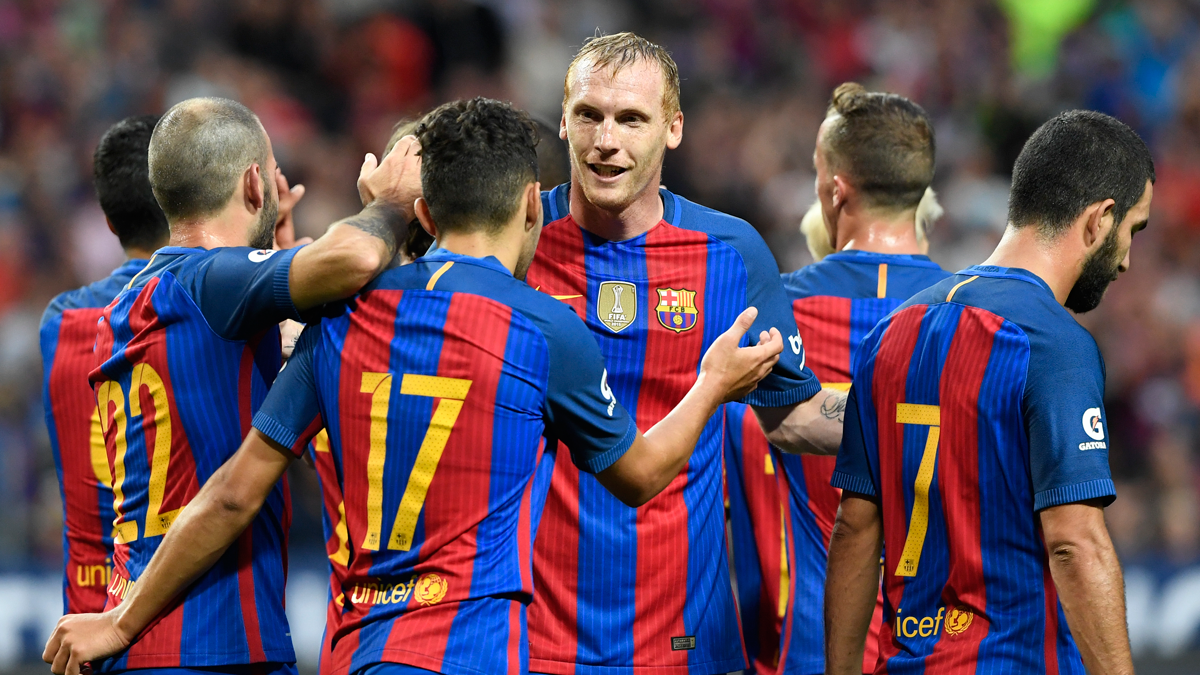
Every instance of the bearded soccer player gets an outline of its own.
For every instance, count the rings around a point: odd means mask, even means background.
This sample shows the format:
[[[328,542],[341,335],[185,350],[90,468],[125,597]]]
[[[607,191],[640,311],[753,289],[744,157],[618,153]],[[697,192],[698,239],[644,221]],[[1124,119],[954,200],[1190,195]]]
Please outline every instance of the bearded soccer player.
[[[746,394],[776,364],[784,342],[777,330],[760,336],[759,347],[737,348],[756,313],[748,309],[707,353],[687,395],[671,413],[643,436],[608,386],[600,351],[583,322],[567,307],[522,283],[542,228],[534,127],[528,116],[494,100],[476,99],[448,104],[428,115],[419,127],[424,195],[416,210],[424,227],[439,240],[440,248],[412,264],[386,271],[340,314],[308,329],[263,407],[242,450],[209,483],[181,518],[126,604],[97,624],[102,631],[55,635],[71,651],[80,637],[98,646],[128,640],[223,551],[253,517],[289,463],[322,426],[328,429],[330,454],[345,498],[345,520],[350,545],[343,614],[334,641],[334,673],[397,674],[434,671],[453,674],[529,672],[524,609],[532,594],[531,549],[549,476],[538,470],[544,431],[569,442],[571,460],[624,502],[640,505],[668,484],[686,462],[704,426],[723,401]]]
[[[748,305],[759,308],[754,333],[774,327],[789,341],[776,368],[747,399],[773,442],[790,451],[833,453],[840,439],[841,421],[821,414],[822,402],[844,398],[844,392],[825,391],[804,364],[803,348],[774,260],[762,239],[748,223],[687,201],[659,186],[664,153],[683,141],[677,65],[661,47],[628,32],[589,40],[574,59],[566,75],[560,136],[569,144],[573,180],[543,195],[547,226],[527,278],[530,284],[572,306],[595,335],[607,364],[609,384],[640,425],[648,427],[660,421],[688,391],[704,352]],[[717,417],[706,426],[685,471],[649,504],[633,510],[612,497],[599,482],[562,460],[556,463],[534,563],[536,594],[530,612],[531,670],[550,673],[603,673],[608,668],[656,667],[700,674],[739,670],[746,666],[729,576],[724,529],[721,462],[722,420]]]
[[[814,156],[818,202],[829,241],[836,252],[783,278],[798,326],[806,340],[807,364],[826,386],[849,389],[855,352],[866,333],[908,297],[950,276],[922,253],[925,239],[916,218],[934,175],[935,146],[932,122],[920,106],[899,95],[867,92],[860,84],[847,83],[836,88],[817,138]],[[834,457],[800,456],[772,451],[744,407],[727,407],[727,461],[731,478],[729,487],[734,556],[747,645],[760,671],[812,675],[825,673],[822,614],[828,542],[838,508],[839,491],[829,484],[835,461]],[[882,603],[881,598],[871,625],[862,672],[874,672]],[[775,466],[781,467],[789,503],[779,504]],[[786,545],[781,556],[780,512],[788,515]],[[774,592],[764,595],[747,592],[754,588]]]
[[[388,264],[418,188],[414,179],[419,161],[412,152],[394,153],[378,169],[370,156],[359,180],[372,185],[379,198],[357,215],[335,224],[315,244],[283,251],[271,251],[279,202],[275,161],[269,139],[255,115],[239,103],[222,99],[192,99],[176,105],[160,119],[149,142],[149,182],[170,226],[171,239],[105,310],[100,320],[92,378],[113,479],[116,549],[107,607],[118,606],[135,585],[174,521],[211,475],[235,452],[280,368],[281,348],[277,323],[286,318],[300,319],[300,312],[352,294]],[[221,672],[239,672],[251,664],[260,672],[293,672],[294,657],[283,606],[286,540],[290,508],[282,483],[274,485],[263,513],[229,553],[117,656],[91,665],[97,671],[112,672],[150,668],[214,668]]]
[[[832,482],[844,490],[830,548],[825,607],[827,673],[859,673],[863,643],[878,584],[882,547],[885,603],[876,673],[1089,673],[1132,674],[1122,574],[1104,522],[1103,508],[1116,497],[1108,463],[1103,360],[1094,340],[1072,315],[1096,308],[1108,284],[1129,267],[1131,238],[1147,224],[1155,175],[1150,153],[1136,133],[1116,119],[1095,112],[1069,111],[1049,120],[1030,137],[1015,163],[1007,229],[991,258],[913,296],[865,337],[855,362],[843,441]]]
[[[138,116],[124,119],[105,131],[93,155],[95,192],[111,231],[117,236],[128,259],[107,278],[55,297],[43,315],[40,332],[44,379],[43,397],[46,420],[57,469],[64,516],[64,566],[63,597],[65,614],[103,611],[113,555],[112,481],[104,448],[94,395],[87,378],[92,366],[97,321],[103,309],[146,264],[153,252],[168,242],[168,223],[154,198],[147,175],[147,149],[157,116]]]

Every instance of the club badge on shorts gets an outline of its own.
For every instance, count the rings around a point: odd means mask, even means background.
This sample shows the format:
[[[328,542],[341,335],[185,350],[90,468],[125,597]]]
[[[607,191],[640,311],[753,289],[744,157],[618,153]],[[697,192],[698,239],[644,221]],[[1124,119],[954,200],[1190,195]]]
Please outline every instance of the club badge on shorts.
[[[638,301],[636,287],[633,283],[621,281],[605,281],[600,283],[596,305],[597,318],[607,327],[615,333],[619,333],[633,323],[636,317]]]
[[[698,311],[695,305],[696,291],[683,289],[657,288],[659,302],[656,308],[658,319],[663,326],[678,333],[691,329],[696,325],[698,317]]]

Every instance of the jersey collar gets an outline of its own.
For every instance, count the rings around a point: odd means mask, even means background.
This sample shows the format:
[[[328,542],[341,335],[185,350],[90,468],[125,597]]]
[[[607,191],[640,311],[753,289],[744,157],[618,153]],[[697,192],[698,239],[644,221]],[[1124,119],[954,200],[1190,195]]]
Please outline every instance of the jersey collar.
[[[123,275],[128,276],[132,276],[146,267],[149,261],[148,259],[138,258],[130,258],[123,263],[112,272],[111,276],[118,276]]]
[[[959,275],[1011,279],[1026,282],[1040,287],[1053,296],[1053,292],[1046,282],[1034,273],[1021,268],[1013,268],[990,265],[975,265],[958,272]]]
[[[446,249],[439,248],[429,252],[419,260],[430,262],[451,262],[469,264],[487,268],[512,277],[512,272],[506,267],[494,256],[478,257],[454,253]]]
[[[549,194],[548,205],[551,210],[550,216],[547,222],[553,222],[561,219],[569,215],[569,198],[570,182],[559,185],[552,189]],[[682,211],[679,197],[665,188],[660,186],[659,192],[664,208],[662,220],[673,226],[678,226],[680,217]]]
[[[856,250],[840,251],[826,256],[823,260],[830,260],[869,264],[891,264],[933,268],[941,268],[927,256],[918,254],[889,254]]]

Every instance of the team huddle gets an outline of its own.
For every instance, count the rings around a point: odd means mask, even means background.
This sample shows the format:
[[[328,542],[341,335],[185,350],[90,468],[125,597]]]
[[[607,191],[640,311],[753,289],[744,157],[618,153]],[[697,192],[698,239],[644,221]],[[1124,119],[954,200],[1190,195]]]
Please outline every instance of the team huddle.
[[[928,259],[926,227],[936,215],[934,125],[916,102],[849,83],[837,87],[815,141],[816,200],[803,229],[818,262],[783,276],[761,237],[748,222],[690,202],[660,185],[664,155],[683,141],[678,68],[664,49],[629,32],[589,39],[566,71],[560,135],[569,149],[570,181],[543,192],[537,155],[549,142],[524,112],[488,98],[447,103],[398,131],[380,160],[368,154],[357,181],[364,208],[312,241],[296,239],[291,214],[304,189],[287,185],[259,119],[238,102],[212,98],[184,100],[159,117],[127,118],[108,131],[94,154],[97,197],[130,260],[104,280],[54,298],[41,323],[46,413],[64,501],[65,614],[44,649],[54,673],[296,673],[284,603],[291,508],[285,471],[298,458],[316,467],[331,583],[319,672],[328,675],[714,673],[1132,673],[1121,573],[1102,515],[1116,495],[1108,466],[1102,354],[1072,314],[1092,310],[1128,262],[1132,235],[1147,225],[1155,174],[1148,148],[1127,125],[1097,112],[1068,111],[1044,123],[1027,142],[1014,167],[1007,231],[989,260],[952,274]]]

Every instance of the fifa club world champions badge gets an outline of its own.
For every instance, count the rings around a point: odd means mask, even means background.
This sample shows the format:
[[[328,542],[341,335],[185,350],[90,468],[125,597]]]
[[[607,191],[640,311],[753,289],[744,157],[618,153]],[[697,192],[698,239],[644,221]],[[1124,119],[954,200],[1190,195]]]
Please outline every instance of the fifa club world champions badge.
[[[658,319],[663,326],[678,333],[689,330],[696,325],[698,317],[698,311],[695,305],[696,291],[668,288],[658,288],[657,292],[659,301],[656,310]]]

